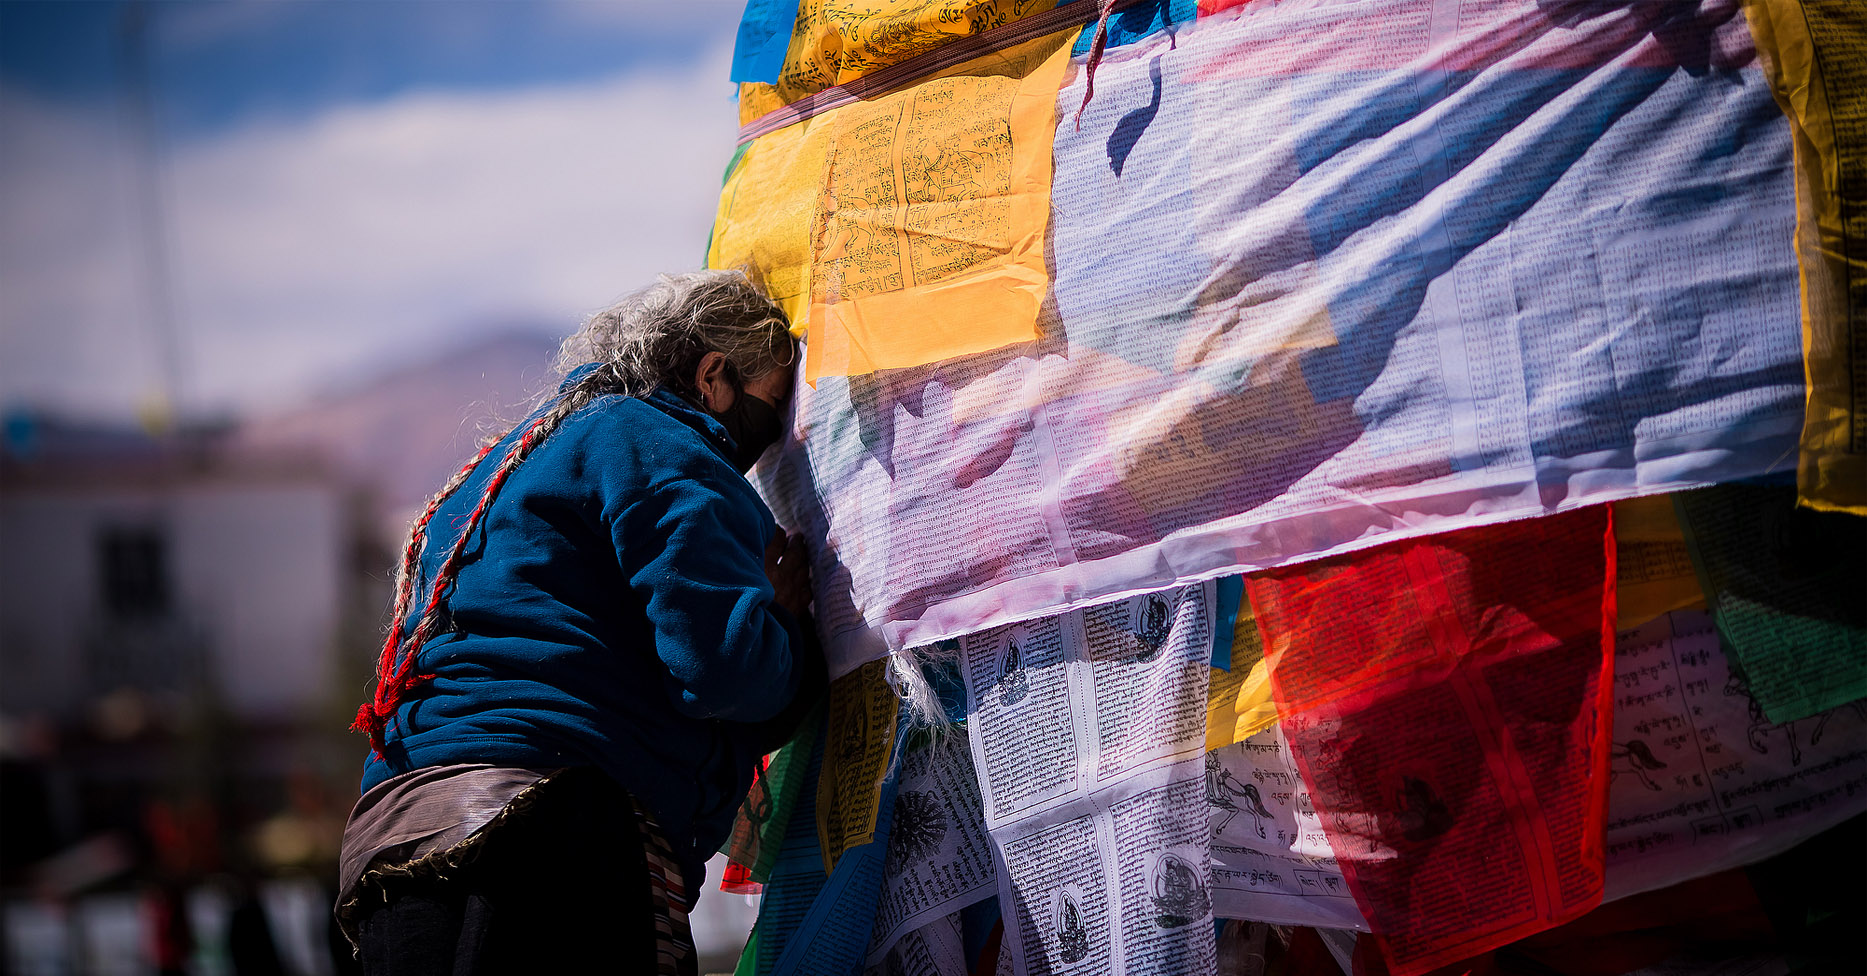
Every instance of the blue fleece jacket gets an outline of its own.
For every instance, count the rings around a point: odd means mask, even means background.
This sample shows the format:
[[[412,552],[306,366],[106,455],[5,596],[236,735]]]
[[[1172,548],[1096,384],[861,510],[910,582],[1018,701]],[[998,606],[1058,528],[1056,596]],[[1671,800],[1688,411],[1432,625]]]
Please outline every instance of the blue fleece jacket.
[[[611,775],[656,817],[697,892],[700,865],[724,841],[759,756],[777,746],[781,716],[803,684],[821,682],[821,667],[793,659],[803,646],[795,619],[778,605],[763,569],[763,550],[776,530],[774,517],[730,461],[732,440],[710,415],[663,389],[645,398],[605,396],[574,413],[514,471],[471,538],[447,607],[451,628],[421,647],[416,671],[437,676],[410,694],[387,728],[385,754],[369,753],[362,790],[411,769],[465,762],[539,768],[593,764]],[[521,423],[431,519],[421,568],[424,596],[497,463],[529,422]]]

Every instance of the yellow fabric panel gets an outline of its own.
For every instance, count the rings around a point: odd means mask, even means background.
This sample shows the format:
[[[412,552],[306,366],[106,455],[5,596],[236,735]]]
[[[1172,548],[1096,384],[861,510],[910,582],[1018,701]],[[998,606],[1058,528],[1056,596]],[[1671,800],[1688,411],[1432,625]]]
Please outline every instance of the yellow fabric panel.
[[[1234,741],[1241,741],[1266,729],[1277,723],[1280,717],[1277,704],[1273,698],[1268,668],[1265,662],[1260,661],[1251,668],[1239,690],[1235,729],[1233,735]]]
[[[1798,475],[1800,502],[1812,508],[1867,515],[1867,5],[1855,0],[1745,0],[1746,15],[1779,104],[1794,128],[1798,221],[1796,247],[1801,274],[1807,400]]]
[[[1225,747],[1235,742],[1237,691],[1245,678],[1245,672],[1237,670],[1229,671],[1217,668],[1210,668],[1205,750],[1210,751]]]
[[[822,119],[831,128],[812,237],[806,380],[924,364],[1033,339],[1048,280],[1043,240],[1048,225],[1056,96],[1077,30],[1073,28],[984,57],[891,95],[837,109]]]
[[[1259,633],[1247,598],[1242,598],[1232,636],[1231,669],[1227,671],[1215,668],[1211,670],[1207,716],[1206,749],[1210,751],[1240,741],[1278,722],[1277,706],[1273,699]]]
[[[817,795],[817,827],[825,874],[830,874],[845,850],[872,842],[880,807],[882,782],[892,759],[900,699],[886,682],[886,660],[876,660],[832,682],[828,693],[823,760]]]
[[[787,53],[776,84],[750,83],[741,85],[741,125],[749,122],[786,103],[934,50],[956,39],[990,30],[1055,6],[1055,0],[801,0]]]
[[[1617,630],[1630,630],[1670,611],[1703,608],[1706,602],[1670,495],[1658,495],[1613,502],[1612,513],[1616,543],[1617,576],[1616,580]]]
[[[1236,717],[1232,741],[1240,741],[1269,727],[1278,721],[1277,704],[1273,698],[1267,663],[1264,657],[1261,637],[1247,593],[1242,597],[1234,628],[1231,664],[1234,672],[1244,671],[1245,677],[1240,685],[1234,710]]]
[[[723,186],[707,266],[743,268],[770,291],[791,318],[794,333],[807,338],[806,379],[919,365],[1034,339],[1048,279],[1043,240],[1048,224],[1055,101],[1076,27],[963,64],[891,94],[842,107],[766,135],[749,145]]]
[[[829,130],[824,119],[816,117],[769,134],[750,144],[722,188],[707,264],[711,268],[743,268],[762,284],[788,315],[794,335],[804,336],[808,306],[811,228],[822,177]]]
[[[776,87],[770,84],[757,82],[746,82],[739,85],[739,124],[743,127],[785,104],[778,94]]]

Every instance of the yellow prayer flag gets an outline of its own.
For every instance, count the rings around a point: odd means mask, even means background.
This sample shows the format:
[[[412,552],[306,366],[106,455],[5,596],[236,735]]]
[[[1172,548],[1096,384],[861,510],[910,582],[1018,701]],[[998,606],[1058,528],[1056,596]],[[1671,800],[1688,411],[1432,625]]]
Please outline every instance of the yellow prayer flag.
[[[781,106],[835,85],[842,85],[877,70],[920,56],[964,37],[983,33],[1056,6],[1053,0],[800,0],[786,53],[776,84],[750,83],[741,85],[741,125]]]
[[[1616,544],[1617,630],[1630,630],[1670,611],[1704,607],[1705,600],[1670,494],[1629,499],[1613,503],[1613,522]]]
[[[1818,3],[1799,0],[1745,0],[1745,12],[1776,98],[1793,127],[1797,198],[1796,253],[1800,269],[1807,396],[1798,477],[1800,504],[1823,510],[1867,515],[1867,379],[1858,368],[1867,358],[1867,210],[1855,190],[1867,181],[1867,20],[1856,3]]]
[[[1205,751],[1210,751],[1230,745],[1235,741],[1237,690],[1244,680],[1245,672],[1236,669],[1228,671],[1220,668],[1211,668],[1209,678]]]
[[[1234,708],[1236,718],[1232,741],[1241,741],[1275,724],[1279,717],[1257,621],[1247,592],[1242,598],[1233,631],[1232,670],[1245,672]]]
[[[823,757],[817,795],[817,826],[826,876],[846,850],[872,841],[879,811],[882,781],[892,758],[900,700],[885,680],[887,661],[877,659],[831,683],[828,698]]]
[[[761,137],[750,145],[723,188],[707,263],[712,267],[743,267],[763,282],[791,318],[794,332],[807,336],[806,380],[926,364],[1034,339],[1048,277],[1044,254],[1049,214],[1056,99],[1078,28],[1073,27],[960,64],[885,95],[833,109]]]
[[[1240,741],[1269,727],[1279,720],[1262,651],[1261,640],[1248,597],[1241,600],[1232,635],[1231,666],[1229,671],[1213,668],[1210,676],[1207,718],[1206,749],[1210,751]]]
[[[1048,279],[1043,246],[1049,215],[1056,95],[1067,63],[1074,28],[988,55],[891,95],[831,111],[824,121],[831,129],[811,245],[809,333],[806,379],[925,364],[1033,339]]]
[[[823,119],[809,119],[759,138],[748,146],[723,187],[707,263],[710,268],[745,268],[789,316],[794,335],[804,335],[808,305],[811,229],[820,188],[829,131]]]

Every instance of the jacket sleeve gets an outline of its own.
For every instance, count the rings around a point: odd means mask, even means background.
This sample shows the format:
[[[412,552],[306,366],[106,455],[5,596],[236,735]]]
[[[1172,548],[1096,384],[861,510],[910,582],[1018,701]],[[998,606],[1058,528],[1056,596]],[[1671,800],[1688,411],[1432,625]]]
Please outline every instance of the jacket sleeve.
[[[611,527],[629,584],[645,608],[664,671],[664,687],[677,711],[690,717],[755,722],[773,718],[792,703],[801,676],[793,655],[803,646],[794,617],[774,602],[774,591],[764,572],[762,541],[767,529],[756,511],[691,477],[663,485],[635,504]]]

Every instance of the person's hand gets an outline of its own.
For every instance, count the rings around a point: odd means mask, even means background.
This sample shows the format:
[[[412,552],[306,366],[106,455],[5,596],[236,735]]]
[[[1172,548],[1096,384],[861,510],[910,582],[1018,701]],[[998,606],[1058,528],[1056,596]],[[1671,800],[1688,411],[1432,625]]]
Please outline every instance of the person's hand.
[[[775,591],[775,602],[797,617],[803,617],[811,601],[811,585],[808,550],[801,535],[795,534],[788,536],[780,529],[773,537],[765,550],[764,561],[765,572]]]

